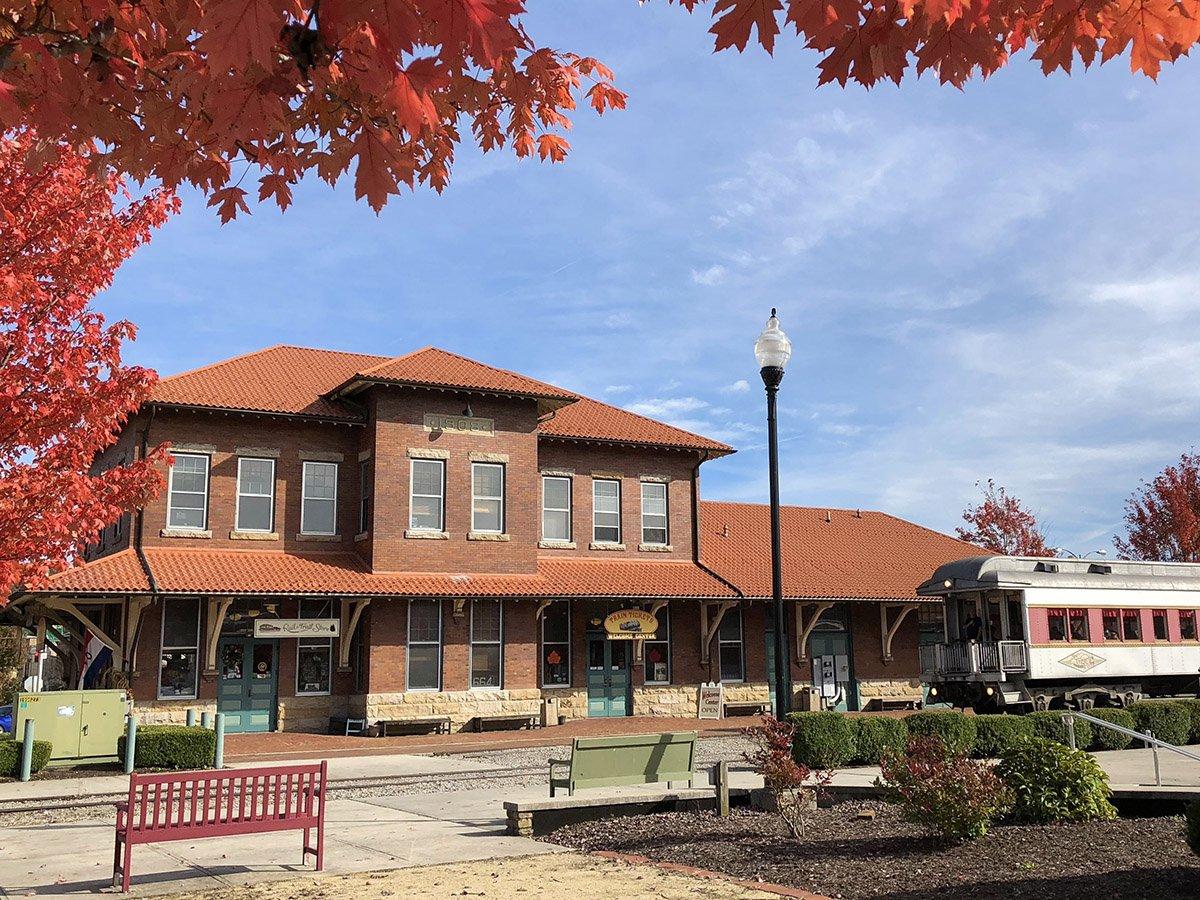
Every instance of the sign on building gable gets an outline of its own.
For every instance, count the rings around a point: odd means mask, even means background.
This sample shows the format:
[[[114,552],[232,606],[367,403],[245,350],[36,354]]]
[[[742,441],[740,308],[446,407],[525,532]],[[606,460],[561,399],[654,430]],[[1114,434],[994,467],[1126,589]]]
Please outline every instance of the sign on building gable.
[[[495,433],[494,419],[483,417],[426,413],[423,418],[425,431],[433,433],[441,432],[456,434],[466,434],[492,437]]]
[[[340,632],[339,619],[255,619],[254,624],[254,637],[265,638],[311,638],[338,637]]]
[[[655,639],[658,623],[657,619],[653,614],[639,609],[618,610],[604,619],[604,629],[610,639]]]

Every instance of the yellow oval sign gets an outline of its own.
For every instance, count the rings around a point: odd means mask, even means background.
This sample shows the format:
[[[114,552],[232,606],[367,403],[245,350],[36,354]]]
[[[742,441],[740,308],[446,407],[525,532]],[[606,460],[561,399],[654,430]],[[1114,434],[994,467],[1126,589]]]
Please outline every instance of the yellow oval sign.
[[[654,615],[644,610],[630,609],[632,610],[620,610],[607,616],[604,622],[605,631],[614,638],[652,637],[657,630],[658,622]]]

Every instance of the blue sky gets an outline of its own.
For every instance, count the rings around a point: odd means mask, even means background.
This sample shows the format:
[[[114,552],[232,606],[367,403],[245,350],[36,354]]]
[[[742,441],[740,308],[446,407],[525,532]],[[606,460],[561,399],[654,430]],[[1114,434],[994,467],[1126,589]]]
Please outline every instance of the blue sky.
[[[567,164],[554,166],[465,150],[446,194],[402,195],[378,217],[353,198],[353,185],[304,184],[286,215],[265,206],[225,227],[195,194],[184,195],[184,211],[123,268],[99,308],[138,323],[141,335],[126,357],[166,374],[279,342],[396,355],[429,343],[541,378],[729,442],[741,452],[704,468],[708,498],[766,500],[764,401],[751,346],[771,306],[777,306],[796,349],[780,394],[784,502],[879,509],[949,532],[982,478],[994,477],[1038,512],[1052,540],[1081,552],[1110,545],[1127,493],[1193,444],[1200,405],[1200,262],[1199,70],[1192,60],[1165,70],[1158,84],[1129,74],[1125,60],[1076,76],[1044,78],[1028,59],[960,93],[924,78],[897,88],[816,88],[815,56],[783,39],[773,59],[760,52],[712,55],[706,20],[657,3],[610,0],[564,4],[533,1],[527,26],[540,42],[597,56],[615,68],[630,108],[601,118],[580,112]]]

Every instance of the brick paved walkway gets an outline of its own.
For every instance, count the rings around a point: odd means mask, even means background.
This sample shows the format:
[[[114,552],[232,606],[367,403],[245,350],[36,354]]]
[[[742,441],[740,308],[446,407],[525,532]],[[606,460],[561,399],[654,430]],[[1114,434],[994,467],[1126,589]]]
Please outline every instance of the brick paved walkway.
[[[565,724],[542,729],[475,733],[460,732],[448,735],[420,735],[389,737],[338,736],[288,732],[227,735],[225,760],[233,762],[241,761],[370,755],[402,753],[435,754],[466,753],[515,748],[569,745],[574,737],[672,732],[697,730],[705,734],[735,734],[760,720],[756,715],[717,720],[645,716],[617,718],[586,718],[571,720]]]

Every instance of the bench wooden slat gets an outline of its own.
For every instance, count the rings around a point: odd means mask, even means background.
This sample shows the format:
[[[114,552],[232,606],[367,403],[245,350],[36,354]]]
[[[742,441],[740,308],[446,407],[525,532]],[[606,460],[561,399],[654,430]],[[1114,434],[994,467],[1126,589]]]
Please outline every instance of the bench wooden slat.
[[[567,787],[570,796],[579,788],[645,784],[686,780],[691,784],[695,776],[695,751],[698,734],[694,732],[640,735],[630,735],[600,738],[577,738],[573,741],[570,761],[551,761],[550,796],[555,796],[555,787]],[[570,768],[565,776],[555,776],[554,767],[566,763]]]

